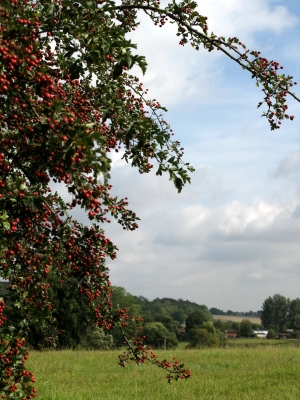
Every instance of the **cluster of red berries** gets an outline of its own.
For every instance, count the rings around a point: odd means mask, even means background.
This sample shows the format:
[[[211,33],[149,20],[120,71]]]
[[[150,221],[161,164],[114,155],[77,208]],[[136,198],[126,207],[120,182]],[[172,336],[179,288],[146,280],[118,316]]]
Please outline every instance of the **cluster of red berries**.
[[[28,357],[28,352],[24,347],[26,342],[24,338],[22,339],[13,335],[12,331],[8,329],[5,325],[7,325],[7,321],[3,314],[4,314],[5,302],[1,300],[0,305],[0,391],[2,399],[13,398],[13,393],[21,390],[27,395],[23,397],[24,400],[31,399],[36,396],[36,390],[31,384],[36,382],[36,381],[32,372],[26,371],[24,368],[24,364]]]

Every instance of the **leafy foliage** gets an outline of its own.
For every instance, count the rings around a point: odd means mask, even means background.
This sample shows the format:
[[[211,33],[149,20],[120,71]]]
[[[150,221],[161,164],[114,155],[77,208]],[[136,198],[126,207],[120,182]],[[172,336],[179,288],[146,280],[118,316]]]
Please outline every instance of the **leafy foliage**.
[[[73,277],[65,282],[63,286],[59,283],[59,280],[54,274],[50,273],[49,280],[50,287],[48,294],[49,299],[54,306],[53,315],[56,321],[56,325],[58,332],[58,336],[56,344],[56,348],[77,348],[90,332],[94,325],[94,315],[93,311],[83,296],[79,296],[77,288],[78,283]],[[32,319],[28,321],[25,320],[27,327],[27,342],[31,348],[37,349],[41,349],[45,346],[43,335],[39,326],[39,321]],[[6,302],[5,315],[11,323],[17,326],[20,321],[24,320],[24,312],[20,309],[14,307],[10,296],[6,296]]]

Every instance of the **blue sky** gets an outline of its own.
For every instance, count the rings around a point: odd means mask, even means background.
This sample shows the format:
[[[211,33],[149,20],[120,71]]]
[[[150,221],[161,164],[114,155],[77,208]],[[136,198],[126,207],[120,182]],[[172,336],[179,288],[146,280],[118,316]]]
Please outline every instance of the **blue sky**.
[[[147,74],[141,79],[149,90],[149,98],[155,98],[169,110],[165,118],[171,125],[177,138],[185,148],[185,159],[197,168],[191,183],[179,195],[167,177],[157,177],[154,173],[140,176],[138,172],[114,156],[112,174],[113,194],[129,197],[130,207],[135,210],[141,219],[138,231],[126,232],[114,223],[104,229],[120,250],[116,261],[108,261],[112,284],[123,286],[131,293],[149,298],[162,297],[181,298],[225,310],[258,310],[267,297],[278,293],[291,298],[299,297],[300,261],[300,104],[289,98],[289,111],[296,116],[293,122],[284,122],[280,130],[270,131],[268,123],[256,106],[263,96],[248,73],[218,52],[208,54],[205,50],[195,51],[190,46],[180,47],[173,26],[157,29],[141,13],[141,27],[130,37],[138,46],[139,54],[145,55],[149,64]],[[300,3],[294,1],[254,0],[247,2],[243,0],[212,0],[199,2],[199,13],[208,16],[208,25],[217,35],[236,36],[251,49],[260,50],[265,57],[279,62],[286,68],[282,71],[294,76],[299,85],[294,87],[299,98],[300,86]]]

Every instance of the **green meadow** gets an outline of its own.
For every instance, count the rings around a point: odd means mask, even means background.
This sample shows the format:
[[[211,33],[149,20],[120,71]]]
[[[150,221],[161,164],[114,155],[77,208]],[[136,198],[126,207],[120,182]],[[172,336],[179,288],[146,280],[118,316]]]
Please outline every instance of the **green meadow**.
[[[230,345],[225,349],[189,350],[182,349],[167,351],[157,351],[157,355],[161,358],[171,359],[175,356],[188,367],[192,370],[192,377],[186,381],[181,381],[167,384],[164,371],[154,366],[146,364],[139,367],[133,363],[124,368],[117,365],[119,351],[50,351],[40,352],[32,351],[28,360],[28,369],[34,371],[37,381],[38,399],[47,400],[68,400],[153,399],[183,400],[196,399],[242,399],[258,399],[267,400],[300,399],[300,348],[295,346],[238,346],[234,347]]]

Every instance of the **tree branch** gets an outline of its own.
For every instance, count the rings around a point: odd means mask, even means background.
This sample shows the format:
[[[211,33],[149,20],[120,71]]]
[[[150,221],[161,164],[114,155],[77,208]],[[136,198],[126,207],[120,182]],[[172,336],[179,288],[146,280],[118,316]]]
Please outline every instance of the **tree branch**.
[[[257,68],[251,61],[247,60],[247,63],[243,63],[240,58],[244,55],[241,53],[233,46],[221,40],[209,37],[205,34],[192,27],[192,26],[185,22],[179,17],[165,10],[157,8],[152,6],[142,5],[123,5],[114,7],[119,10],[133,10],[137,9],[146,11],[150,11],[167,16],[178,23],[178,25],[183,26],[191,33],[202,39],[204,43],[206,42],[222,51],[225,55],[234,61],[242,67],[242,68],[247,70],[253,74],[255,73],[260,78],[264,78],[261,73]],[[235,57],[226,50],[223,46],[229,48],[239,55],[239,59]],[[285,91],[297,101],[300,102],[300,98],[295,95],[294,93],[289,90]]]

